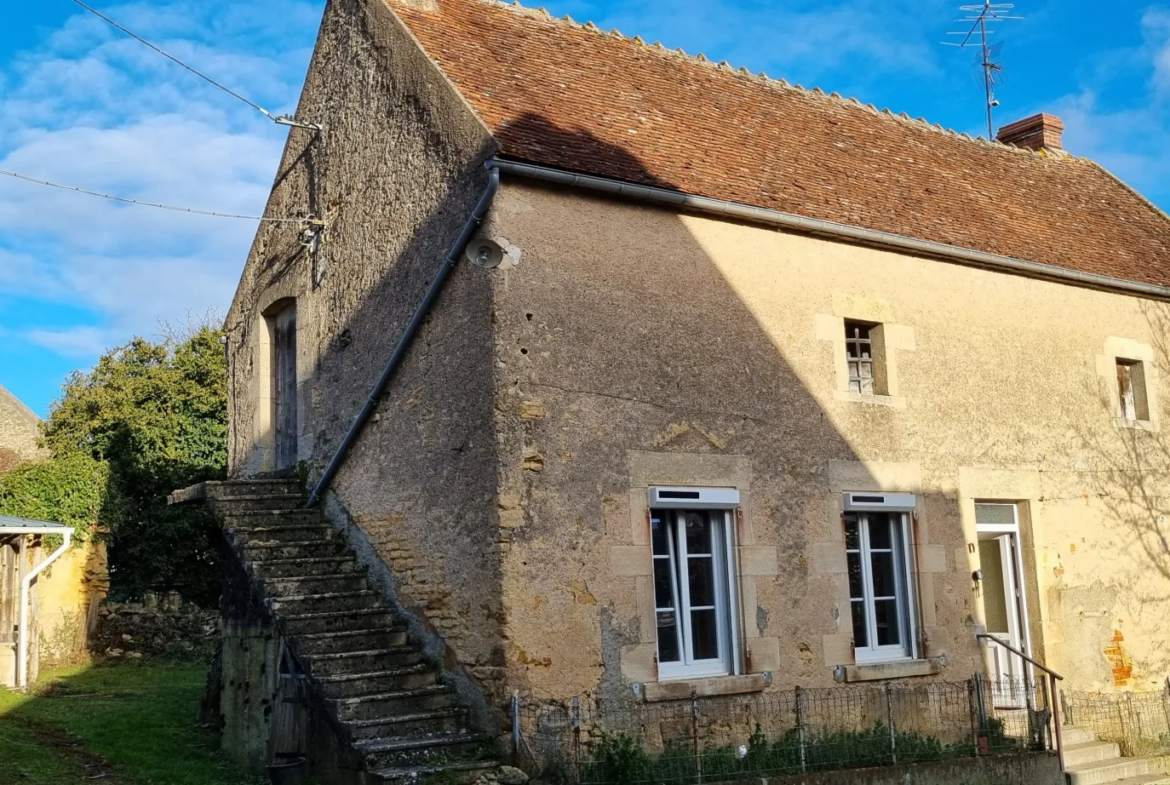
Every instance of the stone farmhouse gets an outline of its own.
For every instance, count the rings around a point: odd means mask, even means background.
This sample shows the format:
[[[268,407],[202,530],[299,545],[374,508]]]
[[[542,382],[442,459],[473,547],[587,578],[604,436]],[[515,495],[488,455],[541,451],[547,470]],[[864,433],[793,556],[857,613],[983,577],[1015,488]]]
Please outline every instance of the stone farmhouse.
[[[391,779],[425,762],[427,744],[452,752],[426,771],[477,764],[453,754],[512,699],[620,704],[787,692],[798,686],[931,683],[972,677],[1025,682],[1038,672],[1017,651],[1084,691],[1152,690],[1170,674],[1170,572],[1166,366],[1170,300],[1170,219],[1101,166],[1062,149],[1060,120],[1046,113],[1003,127],[995,142],[527,8],[485,0],[330,0],[297,116],[322,127],[292,129],[267,214],[306,220],[260,227],[228,317],[231,482],[186,490],[176,499],[208,498],[223,515],[241,559],[229,612],[221,712],[238,757],[272,756],[272,723],[242,686],[248,673],[277,695],[275,656],[325,698],[325,726],[336,732],[329,765]],[[393,723],[409,696],[429,720],[459,718],[419,741]]]

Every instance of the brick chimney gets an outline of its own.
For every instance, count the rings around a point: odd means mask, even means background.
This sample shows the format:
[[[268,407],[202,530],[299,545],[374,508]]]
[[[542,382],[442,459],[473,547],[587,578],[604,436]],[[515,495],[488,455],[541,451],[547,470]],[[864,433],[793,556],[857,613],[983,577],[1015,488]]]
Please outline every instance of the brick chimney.
[[[1051,150],[1062,150],[1061,138],[1064,127],[1059,117],[1045,113],[1041,113],[1001,127],[997,135],[997,140],[1003,143],[1038,150],[1045,148]]]

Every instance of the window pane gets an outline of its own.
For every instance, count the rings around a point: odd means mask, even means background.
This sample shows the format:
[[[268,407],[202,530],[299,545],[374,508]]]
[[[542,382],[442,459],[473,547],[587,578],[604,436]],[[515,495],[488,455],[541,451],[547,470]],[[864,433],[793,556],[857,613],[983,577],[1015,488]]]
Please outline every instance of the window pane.
[[[851,516],[845,519],[845,528],[846,544],[847,550],[857,550],[859,547],[859,524],[856,517]]]
[[[869,537],[871,549],[891,549],[891,528],[888,515],[871,513],[869,517]]]
[[[881,646],[890,645],[896,645],[901,643],[900,626],[897,609],[897,601],[892,599],[875,601],[875,616],[877,639],[877,645]]]
[[[897,595],[896,577],[894,563],[894,554],[890,552],[880,552],[871,554],[871,567],[874,597],[892,597]]]
[[[713,606],[715,602],[715,580],[712,557],[688,558],[690,602],[691,606]]]
[[[691,611],[692,629],[692,643],[694,656],[697,660],[718,658],[719,654],[717,621],[716,610]]]
[[[711,554],[711,527],[707,516],[703,513],[691,511],[684,514],[687,550],[688,554]]]
[[[659,611],[657,615],[657,626],[658,654],[660,663],[671,662],[677,662],[681,659],[679,651],[676,617],[674,611]]]
[[[653,554],[658,555],[666,555],[669,553],[667,541],[667,526],[661,513],[657,511],[653,511],[651,515],[652,545]]]
[[[865,619],[864,602],[860,600],[851,601],[852,622],[853,628],[854,643],[855,647],[863,648],[868,646],[868,639]]]
[[[1015,524],[1015,504],[1007,504],[977,503],[975,506],[976,522],[980,524]]]
[[[654,559],[654,572],[655,602],[657,608],[674,608],[674,602],[671,581],[671,572],[669,559]]]
[[[863,590],[861,557],[860,553],[847,553],[847,561],[850,592],[851,599],[860,599],[864,597]]]

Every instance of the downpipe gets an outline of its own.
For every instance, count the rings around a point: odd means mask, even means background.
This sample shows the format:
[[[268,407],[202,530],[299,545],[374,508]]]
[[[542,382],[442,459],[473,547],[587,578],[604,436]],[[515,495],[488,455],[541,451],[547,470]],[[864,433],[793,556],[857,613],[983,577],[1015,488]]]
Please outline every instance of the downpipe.
[[[392,355],[351,426],[307,500],[304,508],[311,508],[318,503],[345,460],[351,447],[360,435],[405,356],[424,320],[467,245],[485,218],[500,184],[500,170],[495,161],[488,163],[489,179],[488,185],[451,248],[418,307],[414,313]]]
[[[18,638],[17,685],[20,690],[27,691],[28,685],[28,656],[29,642],[28,637],[29,609],[29,599],[32,583],[35,578],[68,550],[71,544],[73,529],[65,529],[61,546],[24,576],[21,581],[19,603],[19,617]]]

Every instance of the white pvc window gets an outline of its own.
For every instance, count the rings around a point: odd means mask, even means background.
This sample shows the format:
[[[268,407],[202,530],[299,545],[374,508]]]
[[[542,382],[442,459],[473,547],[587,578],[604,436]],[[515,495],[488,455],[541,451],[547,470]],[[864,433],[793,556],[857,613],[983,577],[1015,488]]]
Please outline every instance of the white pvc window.
[[[845,522],[847,562],[855,658],[858,663],[896,660],[914,657],[915,641],[908,516],[905,512],[857,512],[846,515]]]
[[[731,510],[675,509],[651,509],[651,520],[659,675],[661,679],[704,677],[732,674],[736,671],[736,624],[732,609],[735,605],[734,565],[728,554],[734,553]]]

